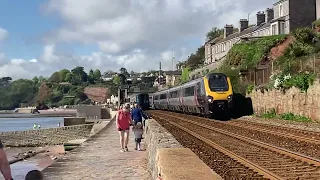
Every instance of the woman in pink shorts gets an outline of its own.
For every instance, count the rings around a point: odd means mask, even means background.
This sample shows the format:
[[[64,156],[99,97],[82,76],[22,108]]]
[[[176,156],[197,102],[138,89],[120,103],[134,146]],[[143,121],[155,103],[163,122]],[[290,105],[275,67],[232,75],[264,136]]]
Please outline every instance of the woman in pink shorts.
[[[123,108],[119,110],[116,117],[117,127],[117,128],[119,132],[120,138],[121,152],[125,152],[128,151],[127,144],[128,146],[129,134],[130,126],[132,122],[130,112],[130,105],[126,104]]]

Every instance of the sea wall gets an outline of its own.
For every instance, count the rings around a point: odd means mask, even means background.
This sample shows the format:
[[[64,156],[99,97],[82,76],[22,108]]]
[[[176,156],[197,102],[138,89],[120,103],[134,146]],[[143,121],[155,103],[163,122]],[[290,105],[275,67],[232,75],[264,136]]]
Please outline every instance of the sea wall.
[[[157,179],[160,178],[164,180],[182,179],[193,179],[197,180],[208,179],[216,179],[218,180],[223,179],[212,170],[195,154],[188,148],[184,148],[173,136],[154,119],[148,119],[146,122],[145,135],[146,133],[146,142],[148,154],[148,169],[151,174],[153,179]]]
[[[59,145],[75,139],[85,139],[89,137],[93,124],[83,124],[85,125],[80,125],[60,127],[54,128],[44,129],[30,130],[22,131],[4,132],[0,132],[0,137],[1,141],[6,145],[4,146],[13,147],[30,147],[50,145]]]
[[[268,110],[275,109],[276,112],[280,114],[285,113],[291,113],[302,116],[309,117],[315,121],[320,122],[320,84],[317,80],[314,85],[310,86],[307,93],[302,93],[301,90],[294,87],[288,90],[284,93],[280,91],[276,90],[272,90],[261,92],[260,90],[254,91],[248,95],[252,101],[253,108],[256,114],[262,114],[267,112]]]
[[[157,178],[159,174],[157,157],[157,153],[159,149],[164,148],[182,148],[183,146],[164,128],[155,120],[153,119],[147,119],[146,122],[145,135],[146,133],[146,142],[148,153],[148,167],[150,172],[151,172],[153,179]]]

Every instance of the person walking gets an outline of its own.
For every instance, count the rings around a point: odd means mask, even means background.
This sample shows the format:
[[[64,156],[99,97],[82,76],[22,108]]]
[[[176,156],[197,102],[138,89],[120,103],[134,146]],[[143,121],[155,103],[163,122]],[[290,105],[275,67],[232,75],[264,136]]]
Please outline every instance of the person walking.
[[[142,109],[140,109],[138,104],[135,104],[134,107],[131,112],[131,118],[134,122],[134,126],[135,125],[139,122],[143,123],[142,122],[142,118],[147,119],[142,111]]]
[[[142,122],[138,122],[133,128],[132,130],[133,130],[135,136],[135,140],[136,144],[135,150],[141,151],[141,141],[143,133],[143,127],[141,123]]]
[[[130,105],[128,104],[126,104],[122,109],[118,111],[116,118],[117,129],[118,129],[120,137],[121,152],[125,152],[128,151],[128,147],[127,147],[129,139],[129,136],[130,126],[132,123],[132,121],[130,115]]]
[[[4,179],[7,180],[12,180],[11,169],[6,155],[3,148],[5,147],[3,145],[0,139],[0,170],[3,175]]]

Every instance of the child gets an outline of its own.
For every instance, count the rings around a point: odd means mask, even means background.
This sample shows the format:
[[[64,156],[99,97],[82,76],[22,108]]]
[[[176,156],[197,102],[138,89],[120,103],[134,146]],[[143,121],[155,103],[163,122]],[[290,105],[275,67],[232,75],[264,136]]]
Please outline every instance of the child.
[[[25,178],[25,180],[43,180],[43,176],[41,172],[37,170],[33,170],[29,172],[28,173]]]
[[[133,127],[133,131],[135,136],[136,147],[135,150],[141,151],[141,143],[140,145],[141,141],[143,132],[143,127],[141,122],[139,122]]]

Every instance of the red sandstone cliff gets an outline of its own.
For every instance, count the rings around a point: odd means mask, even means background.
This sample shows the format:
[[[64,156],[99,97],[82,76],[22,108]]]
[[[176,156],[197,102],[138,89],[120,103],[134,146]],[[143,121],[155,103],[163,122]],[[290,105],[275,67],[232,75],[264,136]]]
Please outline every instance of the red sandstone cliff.
[[[272,61],[275,60],[279,57],[283,55],[285,51],[289,46],[289,45],[293,43],[294,39],[292,36],[289,36],[288,38],[276,46],[271,49],[268,56],[270,57]]]
[[[101,103],[105,103],[108,97],[109,98],[111,97],[110,92],[108,88],[96,87],[86,87],[84,90],[84,94],[86,94],[90,100],[91,99],[93,101],[99,102]]]
[[[43,102],[45,99],[49,97],[52,92],[51,88],[49,88],[47,84],[44,82],[40,85],[39,89],[37,99],[39,102]]]

